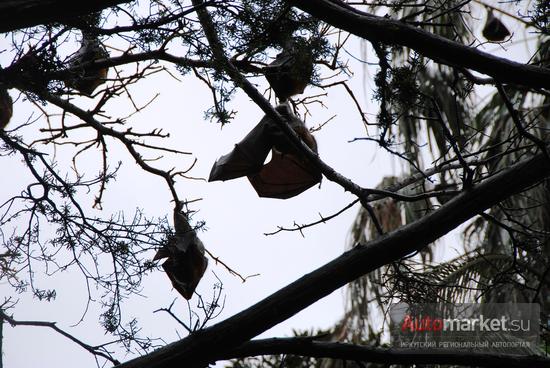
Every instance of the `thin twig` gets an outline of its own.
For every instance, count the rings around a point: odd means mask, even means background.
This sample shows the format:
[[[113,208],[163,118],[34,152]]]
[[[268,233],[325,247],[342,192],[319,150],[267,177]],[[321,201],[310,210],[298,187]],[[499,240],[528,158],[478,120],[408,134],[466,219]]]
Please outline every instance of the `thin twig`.
[[[506,106],[519,133],[521,135],[533,142],[550,161],[550,157],[546,147],[546,143],[526,130],[522,123],[521,119],[517,112],[514,108],[512,103],[506,93],[501,84],[497,82],[496,87]]]
[[[35,321],[18,321],[4,313],[1,309],[0,312],[0,319],[3,319],[9,323],[12,327],[19,326],[26,326],[47,327],[52,329],[58,333],[69,339],[77,344],[89,352],[94,355],[100,356],[108,360],[117,366],[120,362],[112,357],[108,354],[97,350],[97,347],[92,346],[85,343],[68,333],[61,329],[57,327],[55,322]]]

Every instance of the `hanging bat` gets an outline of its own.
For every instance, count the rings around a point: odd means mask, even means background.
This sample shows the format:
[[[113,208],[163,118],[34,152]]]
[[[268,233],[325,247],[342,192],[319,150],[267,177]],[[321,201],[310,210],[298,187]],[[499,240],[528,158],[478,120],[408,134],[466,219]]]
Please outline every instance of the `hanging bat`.
[[[273,148],[271,161],[265,165],[259,173],[248,176],[249,181],[260,197],[286,199],[293,197],[308,189],[321,181],[321,175],[319,171],[311,167],[309,163],[302,158],[291,154],[284,154]]]
[[[270,162],[263,166],[259,172],[248,176],[250,182],[260,197],[285,199],[293,197],[299,194],[320,182],[322,176],[319,170],[311,164],[293,144],[292,145],[287,136],[279,129],[275,126],[271,133],[273,142],[272,157]],[[282,104],[279,112],[287,121],[304,143],[313,151],[317,154],[317,144],[315,139],[306,127],[303,121],[294,115],[288,104]]]
[[[72,77],[65,81],[66,85],[78,91],[82,94],[89,96],[91,96],[94,90],[100,85],[105,82],[108,72],[108,68],[104,67],[99,69],[89,66],[80,67],[81,64],[87,63],[106,58],[109,56],[107,52],[97,39],[88,35],[84,35],[81,43],[81,47],[69,61],[69,67],[77,69]]]
[[[160,259],[168,258],[162,265],[174,288],[187,300],[191,299],[195,290],[207,267],[208,261],[204,255],[205,249],[203,243],[198,237],[195,230],[190,226],[186,216],[181,210],[181,204],[174,209],[174,219],[175,235],[169,238],[167,242],[156,254],[152,261]]]
[[[234,148],[230,153],[219,158],[214,164],[210,172],[209,181],[223,181],[249,175],[260,171],[268,154],[272,146],[269,124],[271,120],[265,115],[261,120]]]
[[[209,181],[222,180],[227,180],[243,176],[248,176],[250,182],[260,197],[287,199],[297,195],[319,182],[321,178],[321,174],[317,168],[313,167],[297,148],[292,144],[276,123],[265,115],[252,131],[240,142],[236,145],[232,152],[222,157],[214,164],[210,174]],[[281,114],[300,137],[313,151],[317,153],[317,145],[314,138],[301,120],[293,114],[288,104],[281,104],[275,108]],[[264,165],[265,160],[270,150],[272,151],[272,158],[270,162]]]
[[[6,88],[0,85],[0,130],[2,130],[6,127],[10,120],[12,116],[13,110],[13,102]]]
[[[487,15],[487,19],[484,27],[482,31],[483,36],[489,41],[498,42],[502,41],[508,37],[510,33],[506,26],[497,18],[493,15],[492,10],[488,10]]]
[[[299,44],[296,42],[290,42],[281,53],[277,55],[274,61],[264,68],[264,74],[270,85],[273,89],[278,99],[282,102],[286,101],[290,97],[297,94],[301,94],[309,83],[313,72],[313,57],[309,48],[305,45]]]

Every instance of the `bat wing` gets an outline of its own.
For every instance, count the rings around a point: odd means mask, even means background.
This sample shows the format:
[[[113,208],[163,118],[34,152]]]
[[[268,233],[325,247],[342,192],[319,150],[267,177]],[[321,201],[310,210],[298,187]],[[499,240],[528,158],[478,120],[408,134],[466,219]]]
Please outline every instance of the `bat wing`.
[[[215,181],[220,180],[224,181],[233,179],[251,174],[260,170],[262,166],[262,163],[258,163],[254,157],[241,148],[238,143],[231,152],[219,158],[214,164],[210,172],[209,181]]]
[[[164,262],[162,266],[166,274],[169,278],[173,286],[184,298],[188,300],[192,297],[194,291],[194,287],[192,291],[191,289],[189,283],[183,279],[180,274],[181,272],[177,266],[177,262],[170,258]]]
[[[259,173],[247,176],[250,182],[260,197],[284,199],[290,198],[299,194],[321,181],[321,175],[319,171],[310,167],[294,155],[288,154],[284,155],[274,149],[271,161],[265,165]]]
[[[174,288],[187,300],[191,299],[194,292],[207,267],[208,261],[204,255],[195,249],[192,251],[180,254],[176,257],[169,257],[162,265],[163,269],[171,281]]]
[[[219,158],[214,164],[210,172],[209,181],[214,181],[221,180],[223,181],[253,174],[260,171],[269,152],[272,146],[272,140],[268,126],[271,119],[264,117],[247,135],[242,141],[236,144],[234,149],[230,153]]]

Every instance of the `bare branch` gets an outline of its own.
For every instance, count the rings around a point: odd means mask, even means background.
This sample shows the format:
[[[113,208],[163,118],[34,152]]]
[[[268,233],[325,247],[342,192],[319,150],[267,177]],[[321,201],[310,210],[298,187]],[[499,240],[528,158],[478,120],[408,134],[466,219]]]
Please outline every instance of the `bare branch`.
[[[121,364],[109,354],[105,352],[99,350],[100,348],[89,345],[85,343],[63,330],[57,327],[55,322],[35,321],[19,321],[7,315],[0,309],[0,321],[3,319],[13,326],[28,326],[43,327],[47,327],[52,329],[63,336],[69,339],[89,352],[94,355],[102,357],[110,361],[114,364]]]

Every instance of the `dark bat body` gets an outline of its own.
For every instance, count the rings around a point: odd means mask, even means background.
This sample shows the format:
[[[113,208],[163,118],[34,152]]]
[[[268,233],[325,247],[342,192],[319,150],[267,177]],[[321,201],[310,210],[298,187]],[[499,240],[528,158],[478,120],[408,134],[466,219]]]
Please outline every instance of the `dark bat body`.
[[[313,69],[313,58],[311,52],[306,45],[299,45],[295,43],[287,46],[285,50],[278,55],[274,61],[264,68],[264,74],[270,85],[273,89],[277,97],[280,101],[284,101],[294,95],[302,93],[311,80]]]
[[[175,255],[169,256],[167,260],[162,264],[163,269],[171,281],[173,287],[187,300],[191,299],[195,290],[207,267],[208,261],[201,252],[195,247],[190,247],[189,252],[179,255]]]
[[[0,85],[0,129],[4,129],[7,125],[12,117],[13,109],[13,102],[6,88]]]
[[[248,135],[236,145],[232,152],[221,157],[213,166],[210,174],[209,181],[234,179],[238,177],[247,176],[250,182],[260,197],[286,199],[297,195],[321,181],[321,174],[317,168],[312,166],[299,150],[294,147],[286,136],[270,118],[264,117]],[[287,104],[283,104],[276,107],[279,113],[285,117],[290,125],[300,137],[313,151],[317,153],[317,143],[303,122],[293,114]],[[271,161],[264,165],[267,155],[271,149],[272,155]]]
[[[106,50],[99,44],[98,40],[94,39],[84,38],[81,43],[81,47],[76,53],[74,57],[69,60],[69,66],[77,69],[73,76],[70,79],[66,80],[66,84],[70,87],[75,89],[85,95],[90,96],[98,86],[105,82],[108,72],[108,68],[93,68],[89,66],[79,67],[82,64],[89,63],[98,60],[106,58],[109,56]]]
[[[158,251],[153,260],[168,258],[162,265],[173,286],[185,299],[190,300],[208,265],[208,260],[204,255],[205,249],[195,230],[190,226],[185,215],[181,212],[181,208],[177,207],[174,211],[174,226],[176,231],[175,235],[168,239],[167,243]]]
[[[249,181],[260,197],[287,199],[296,196],[321,181],[321,175],[319,171],[311,168],[308,163],[298,156],[290,154],[283,154],[273,148],[271,161],[265,165],[259,173],[248,176]]]
[[[488,40],[494,42],[498,42],[502,41],[508,37],[510,33],[506,26],[497,18],[493,14],[491,10],[487,14],[487,20],[485,25],[482,31],[483,36]]]

